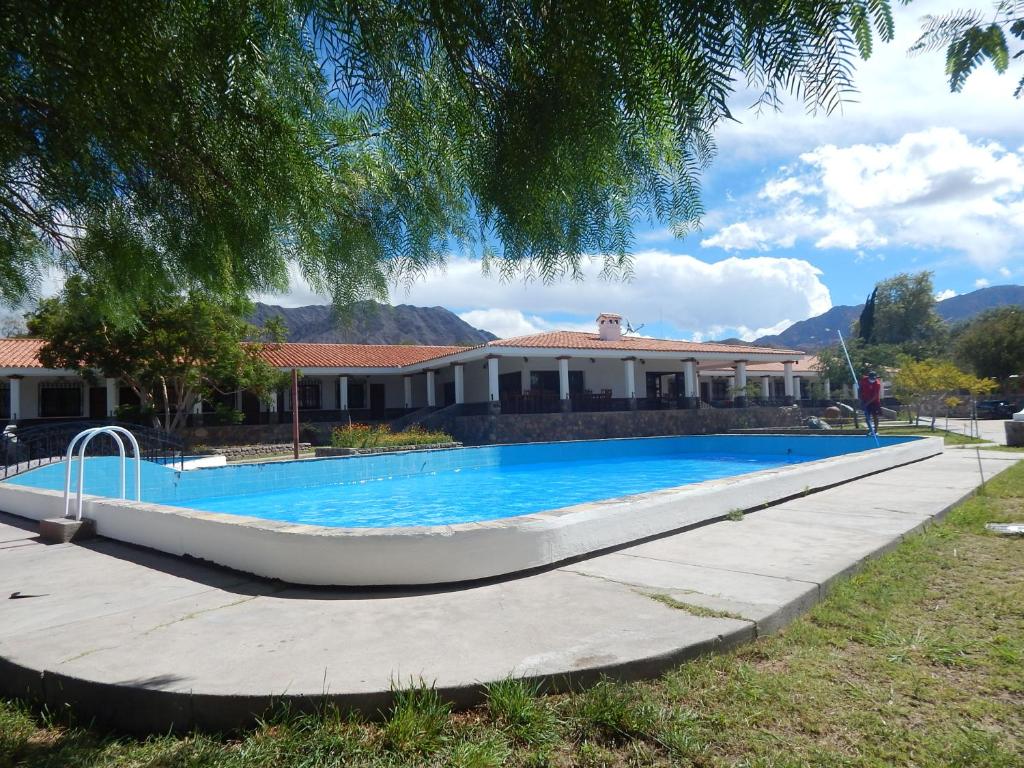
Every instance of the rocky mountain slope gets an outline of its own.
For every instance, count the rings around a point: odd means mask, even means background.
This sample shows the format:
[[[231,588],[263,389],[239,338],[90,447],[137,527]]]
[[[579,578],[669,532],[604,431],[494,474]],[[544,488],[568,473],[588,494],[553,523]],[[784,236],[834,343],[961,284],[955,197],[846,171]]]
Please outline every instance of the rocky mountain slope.
[[[497,338],[493,334],[473,327],[444,307],[419,307],[408,305],[389,306],[370,301],[354,304],[347,316],[337,318],[329,305],[317,305],[289,308],[258,303],[250,322],[261,326],[272,317],[281,316],[288,330],[288,341],[300,342],[386,344],[459,345],[477,345]]]

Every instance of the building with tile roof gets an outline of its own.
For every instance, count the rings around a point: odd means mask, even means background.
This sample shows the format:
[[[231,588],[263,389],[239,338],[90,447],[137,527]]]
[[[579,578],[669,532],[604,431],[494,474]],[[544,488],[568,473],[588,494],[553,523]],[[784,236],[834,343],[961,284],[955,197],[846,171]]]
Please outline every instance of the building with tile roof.
[[[598,315],[596,333],[557,331],[497,340],[473,347],[289,343],[265,346],[263,353],[267,362],[283,371],[295,369],[301,373],[298,405],[303,421],[386,420],[420,409],[460,405],[469,412],[510,413],[698,407],[792,402],[808,396],[807,382],[817,377],[814,360],[800,351],[751,346],[629,336],[621,333],[621,317],[610,312]],[[10,421],[112,417],[120,406],[132,405],[133,394],[114,380],[88,382],[72,372],[45,369],[37,358],[42,341],[31,339],[1,339],[0,348],[0,417]],[[222,405],[242,411],[246,423],[273,423],[292,410],[291,392],[283,391],[265,403],[245,391],[229,396]]]

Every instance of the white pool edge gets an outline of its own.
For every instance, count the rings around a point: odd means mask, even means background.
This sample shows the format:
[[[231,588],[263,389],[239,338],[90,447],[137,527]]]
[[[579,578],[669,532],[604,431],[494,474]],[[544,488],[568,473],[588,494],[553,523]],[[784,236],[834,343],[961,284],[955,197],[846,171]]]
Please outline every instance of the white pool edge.
[[[98,535],[176,555],[193,557],[252,574],[297,584],[351,586],[426,585],[478,580],[529,570],[612,548],[724,516],[734,509],[752,509],[943,453],[942,438],[921,438],[895,445],[647,493],[571,506],[541,513],[484,522],[420,528],[339,528],[282,522],[160,505],[87,496],[83,515],[95,521]],[[63,515],[63,493],[0,483],[0,510],[38,521]]]

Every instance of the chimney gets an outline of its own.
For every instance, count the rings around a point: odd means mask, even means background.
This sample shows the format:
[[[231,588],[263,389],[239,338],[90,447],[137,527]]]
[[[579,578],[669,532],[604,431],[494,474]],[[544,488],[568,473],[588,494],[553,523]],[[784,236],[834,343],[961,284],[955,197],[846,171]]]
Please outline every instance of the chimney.
[[[621,316],[614,313],[601,313],[597,318],[599,340],[606,341],[619,341],[621,338]]]

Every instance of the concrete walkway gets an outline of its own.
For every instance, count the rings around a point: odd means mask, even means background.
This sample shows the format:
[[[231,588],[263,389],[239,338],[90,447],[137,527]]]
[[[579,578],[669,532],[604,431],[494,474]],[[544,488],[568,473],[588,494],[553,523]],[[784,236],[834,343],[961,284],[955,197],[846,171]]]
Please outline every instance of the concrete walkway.
[[[648,677],[698,653],[718,651],[780,628],[820,599],[837,578],[855,571],[867,558],[885,551],[972,492],[980,480],[976,451],[948,450],[944,455],[750,514],[740,522],[723,521],[521,578],[434,592],[360,591],[294,588],[99,539],[83,545],[42,545],[32,525],[0,514],[0,693],[25,696],[58,709],[69,703],[85,716],[128,730],[144,731],[195,726],[220,729],[247,723],[276,697],[311,707],[327,696],[343,706],[356,706],[373,713],[387,705],[391,686],[423,678],[460,705],[479,700],[482,683],[513,675],[541,678],[557,688],[589,682],[604,674],[622,678]],[[986,477],[1003,470],[1019,458],[1012,453],[981,452]],[[679,603],[711,609],[714,615],[696,615],[650,595],[666,595]]]

